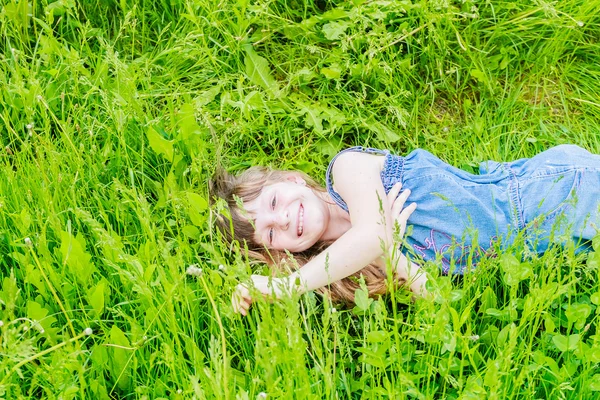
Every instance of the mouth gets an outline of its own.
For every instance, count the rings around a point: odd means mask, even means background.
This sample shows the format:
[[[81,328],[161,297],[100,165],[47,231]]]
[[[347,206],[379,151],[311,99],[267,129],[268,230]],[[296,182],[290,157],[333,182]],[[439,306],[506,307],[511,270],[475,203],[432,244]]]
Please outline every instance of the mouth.
[[[304,220],[303,222],[304,214],[304,209],[302,204],[301,204],[298,212],[297,229],[297,233],[298,237],[302,235],[303,233],[303,228]]]

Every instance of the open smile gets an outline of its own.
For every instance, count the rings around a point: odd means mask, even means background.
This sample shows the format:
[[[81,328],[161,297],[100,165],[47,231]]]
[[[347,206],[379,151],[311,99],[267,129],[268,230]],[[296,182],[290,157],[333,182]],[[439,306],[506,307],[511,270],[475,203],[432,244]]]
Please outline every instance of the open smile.
[[[299,208],[298,214],[297,227],[297,233],[298,237],[302,235],[303,233],[303,226],[304,220],[303,222],[304,214],[304,209],[302,205],[302,203]]]

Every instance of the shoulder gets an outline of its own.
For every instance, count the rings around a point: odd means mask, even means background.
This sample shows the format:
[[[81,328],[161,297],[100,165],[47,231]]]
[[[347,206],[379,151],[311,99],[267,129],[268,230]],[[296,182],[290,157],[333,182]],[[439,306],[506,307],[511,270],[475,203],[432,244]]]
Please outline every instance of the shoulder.
[[[355,151],[340,153],[331,169],[336,188],[340,185],[351,184],[362,177],[378,177],[384,167],[385,159],[384,154],[377,154]]]

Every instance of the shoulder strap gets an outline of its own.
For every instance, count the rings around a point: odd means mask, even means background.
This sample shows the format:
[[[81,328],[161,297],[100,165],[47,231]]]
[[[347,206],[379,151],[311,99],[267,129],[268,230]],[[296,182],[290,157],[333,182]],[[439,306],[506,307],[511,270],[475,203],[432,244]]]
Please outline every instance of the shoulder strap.
[[[383,150],[372,148],[367,148],[360,146],[356,146],[341,151],[333,157],[328,166],[326,174],[326,187],[328,192],[336,203],[343,209],[347,212],[349,211],[346,203],[337,192],[333,189],[333,185],[331,173],[334,163],[339,156],[344,153],[349,152],[363,152],[373,154],[387,155],[390,152],[387,150]]]

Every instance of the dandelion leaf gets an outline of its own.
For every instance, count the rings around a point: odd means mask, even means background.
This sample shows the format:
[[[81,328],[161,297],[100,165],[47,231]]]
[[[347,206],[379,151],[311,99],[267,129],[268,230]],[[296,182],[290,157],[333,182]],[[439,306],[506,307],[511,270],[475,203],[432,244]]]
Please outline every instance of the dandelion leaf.
[[[79,283],[85,285],[96,268],[91,261],[91,256],[85,249],[85,241],[82,235],[80,234],[75,237],[70,233],[66,231],[61,231],[61,241],[60,252],[62,256],[63,264],[67,266],[70,272],[75,276]]]
[[[251,82],[262,87],[270,96],[276,98],[280,96],[280,93],[277,81],[274,78],[271,73],[268,62],[265,58],[259,56],[251,46],[246,46],[245,49],[246,53],[245,62],[246,73]]]
[[[174,152],[173,142],[164,138],[153,128],[149,127],[146,133],[151,149],[157,154],[164,156],[167,160],[172,161]]]

